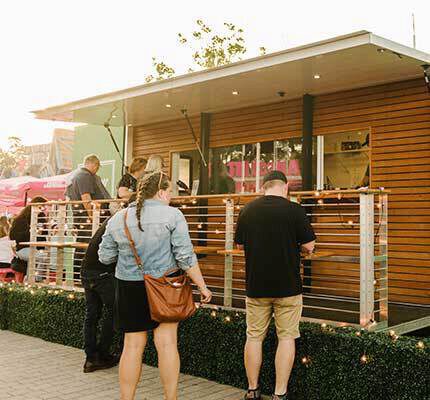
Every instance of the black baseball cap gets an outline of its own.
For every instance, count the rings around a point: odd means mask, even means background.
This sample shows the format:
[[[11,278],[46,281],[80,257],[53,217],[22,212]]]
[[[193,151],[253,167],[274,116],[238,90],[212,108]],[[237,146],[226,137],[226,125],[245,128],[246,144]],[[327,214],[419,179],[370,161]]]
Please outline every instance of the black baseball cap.
[[[277,180],[281,181],[287,184],[288,183],[287,178],[283,172],[281,171],[274,170],[265,175],[263,179],[263,185],[264,185],[268,182],[272,181]]]

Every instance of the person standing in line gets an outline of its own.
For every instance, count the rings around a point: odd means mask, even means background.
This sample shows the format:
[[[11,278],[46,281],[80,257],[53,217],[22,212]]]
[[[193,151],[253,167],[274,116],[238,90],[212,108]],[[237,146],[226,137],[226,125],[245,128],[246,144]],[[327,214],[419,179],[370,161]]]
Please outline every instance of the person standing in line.
[[[81,281],[85,293],[86,309],[84,325],[84,348],[86,355],[86,360],[83,369],[84,373],[92,372],[113,367],[118,363],[118,358],[110,354],[110,349],[112,342],[114,332],[113,319],[113,313],[115,293],[115,286],[114,275],[116,263],[112,263],[107,265],[100,262],[98,255],[98,251],[109,220],[108,218],[99,228],[91,239],[88,247],[82,262],[81,275]],[[101,328],[99,343],[97,343],[97,327],[102,316],[103,307],[107,311]]]
[[[147,294],[144,281],[146,274],[157,278],[163,276],[166,272],[176,268],[183,270],[195,284],[201,293],[202,302],[210,302],[212,295],[202,276],[189,234],[187,222],[179,209],[168,206],[173,192],[171,183],[164,173],[160,171],[144,175],[140,183],[136,203],[131,203],[128,209],[120,211],[112,217],[108,224],[99,249],[99,260],[106,264],[117,262],[115,275],[117,279],[115,303],[115,327],[125,334],[124,345],[119,368],[121,400],[133,400],[141,373],[142,357],[147,341],[147,331],[154,330],[154,341],[158,356],[159,369],[164,391],[165,400],[177,400],[177,396],[180,362],[177,346],[177,335],[178,323],[159,323],[151,319]],[[142,263],[142,267],[137,265],[124,228],[126,223]]]
[[[74,224],[77,230],[77,241],[88,243],[92,234],[92,200],[98,200],[109,199],[110,196],[97,173],[100,167],[100,160],[95,154],[86,155],[83,161],[84,166],[73,173],[71,183],[67,189],[67,194],[71,201],[82,201],[83,203],[73,207]],[[74,262],[74,279],[79,279],[80,268],[84,253],[79,251],[75,251]],[[108,215],[108,203],[103,205],[104,216]]]
[[[147,163],[147,159],[140,157],[133,159],[128,171],[123,176],[120,181],[118,185],[118,198],[128,201],[133,194],[137,192],[138,182],[143,176],[145,174],[145,170]]]
[[[278,337],[278,345],[275,359],[276,377],[276,385],[272,400],[287,400],[287,388],[295,356],[295,339],[300,336],[299,327],[303,304],[302,295],[302,285],[300,273],[300,252],[311,253],[314,249],[316,237],[303,207],[287,199],[288,183],[285,174],[279,171],[272,171],[265,176],[263,182],[264,196],[253,201],[244,207],[239,216],[235,236],[235,242],[240,249],[244,249],[246,262],[246,281],[247,337],[244,358],[248,381],[248,390],[244,398],[257,400],[261,399],[261,392],[259,388],[259,377],[262,360],[262,342],[266,336],[273,313]]]

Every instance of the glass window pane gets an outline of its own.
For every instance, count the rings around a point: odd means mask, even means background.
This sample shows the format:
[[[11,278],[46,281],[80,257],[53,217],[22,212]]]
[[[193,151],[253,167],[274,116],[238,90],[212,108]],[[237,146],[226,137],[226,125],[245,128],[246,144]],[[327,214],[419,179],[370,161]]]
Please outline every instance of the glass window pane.
[[[338,188],[345,189],[349,189],[361,187],[369,185],[370,160],[369,143],[369,131],[358,131],[332,134],[324,136],[324,183],[326,189],[333,189]]]
[[[302,138],[294,138],[286,140],[274,142],[274,162],[276,170],[284,172],[287,177],[289,184],[289,189],[292,191],[302,190],[302,173],[303,169],[302,150]]]
[[[243,145],[237,145],[224,148],[216,148],[211,150],[211,164],[209,169],[210,177],[210,191],[214,194],[241,193],[244,173],[243,152]]]
[[[244,175],[243,187],[242,192],[245,193],[252,193],[256,192],[257,163],[257,144],[246,144],[248,145],[243,145]]]

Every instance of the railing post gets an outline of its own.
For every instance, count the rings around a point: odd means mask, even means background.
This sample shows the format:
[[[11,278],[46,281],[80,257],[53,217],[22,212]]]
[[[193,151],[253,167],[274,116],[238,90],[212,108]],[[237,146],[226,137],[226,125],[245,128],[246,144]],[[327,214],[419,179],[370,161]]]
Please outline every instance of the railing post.
[[[58,247],[56,251],[57,256],[56,261],[56,285],[61,286],[63,283],[63,275],[65,274],[66,285],[70,285],[70,275],[74,274],[66,270],[64,260],[64,248]],[[58,236],[58,241],[63,243],[65,242],[66,224],[67,210],[66,205],[58,205],[58,231],[57,238]]]
[[[224,281],[224,306],[228,307],[232,307],[233,280],[233,257],[230,253],[225,256]],[[225,250],[233,250],[234,242],[234,199],[226,199],[226,214],[225,237]]]
[[[374,282],[374,211],[374,194],[362,193],[360,195],[360,325],[367,328],[374,320],[374,291],[375,287]]]
[[[28,263],[27,268],[27,279],[30,284],[35,284],[36,259],[36,253],[37,249],[33,246],[30,246],[30,250]],[[30,234],[30,241],[32,242],[37,240],[37,235],[38,213],[38,206],[31,206],[31,211]]]
[[[100,225],[100,210],[101,204],[93,202],[92,203],[92,236],[94,236]]]
[[[382,192],[379,196],[379,251],[380,261],[379,265],[380,289],[379,295],[380,301],[380,322],[387,324],[388,320],[388,195]]]

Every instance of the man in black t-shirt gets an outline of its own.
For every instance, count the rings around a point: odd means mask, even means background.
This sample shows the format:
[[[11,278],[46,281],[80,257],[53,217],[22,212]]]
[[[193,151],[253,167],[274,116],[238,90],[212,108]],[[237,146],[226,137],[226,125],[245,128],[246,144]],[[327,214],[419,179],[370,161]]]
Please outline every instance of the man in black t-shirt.
[[[275,320],[277,335],[279,340],[275,363],[276,367],[276,384],[273,399],[287,400],[287,387],[295,356],[295,339],[300,336],[299,325],[302,309],[302,286],[300,272],[300,252],[312,252],[314,248],[315,235],[304,210],[300,205],[287,200],[288,184],[286,176],[281,171],[271,171],[263,180],[264,196],[248,204],[241,212],[238,219],[235,237],[237,245],[245,250],[246,266],[247,314],[247,342],[245,348],[245,365],[247,372],[249,387],[244,399],[261,399],[258,385],[259,375],[262,358],[262,343],[266,335],[273,313]]]

